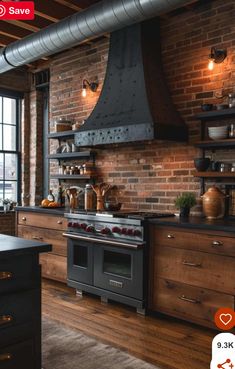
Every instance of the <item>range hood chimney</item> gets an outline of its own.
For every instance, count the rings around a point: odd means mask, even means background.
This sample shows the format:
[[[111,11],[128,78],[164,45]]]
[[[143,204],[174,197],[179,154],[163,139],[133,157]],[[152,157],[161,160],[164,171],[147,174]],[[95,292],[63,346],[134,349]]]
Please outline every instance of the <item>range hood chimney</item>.
[[[99,100],[91,114],[75,135],[75,143],[79,146],[92,146],[157,139],[162,140],[187,141],[187,127],[172,103],[165,79],[161,62],[160,33],[159,21],[155,18],[141,23],[135,24],[114,32],[111,34],[109,55],[105,79]]]

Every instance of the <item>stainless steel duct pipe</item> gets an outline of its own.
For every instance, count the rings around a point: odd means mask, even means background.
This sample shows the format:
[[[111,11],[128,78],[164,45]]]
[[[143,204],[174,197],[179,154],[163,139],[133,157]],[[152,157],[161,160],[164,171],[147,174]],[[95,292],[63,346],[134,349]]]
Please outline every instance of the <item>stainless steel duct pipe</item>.
[[[96,4],[81,12],[76,13],[55,24],[49,26],[36,33],[28,36],[21,40],[12,43],[8,46],[0,50],[0,74],[19,66],[23,65],[64,50],[77,45],[82,42],[116,30],[152,17],[160,15],[193,2],[192,0],[104,0]]]

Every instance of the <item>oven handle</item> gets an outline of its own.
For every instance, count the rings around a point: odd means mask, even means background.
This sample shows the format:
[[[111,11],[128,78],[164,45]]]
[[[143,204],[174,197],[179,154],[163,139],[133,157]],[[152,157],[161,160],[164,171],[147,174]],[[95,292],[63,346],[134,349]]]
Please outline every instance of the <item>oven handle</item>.
[[[134,244],[119,242],[113,241],[111,240],[99,239],[77,235],[72,234],[68,233],[63,233],[63,236],[69,238],[77,240],[84,240],[88,242],[94,242],[112,246],[117,246],[125,248],[134,249],[136,250],[144,247],[144,243],[138,244]]]

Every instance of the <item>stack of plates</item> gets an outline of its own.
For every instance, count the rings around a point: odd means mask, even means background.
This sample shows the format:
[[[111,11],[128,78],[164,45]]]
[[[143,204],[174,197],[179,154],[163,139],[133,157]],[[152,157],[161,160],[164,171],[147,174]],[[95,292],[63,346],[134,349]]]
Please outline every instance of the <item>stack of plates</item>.
[[[214,140],[216,140],[223,139],[228,137],[228,126],[226,125],[227,126],[212,127],[208,127],[208,133],[210,138]]]

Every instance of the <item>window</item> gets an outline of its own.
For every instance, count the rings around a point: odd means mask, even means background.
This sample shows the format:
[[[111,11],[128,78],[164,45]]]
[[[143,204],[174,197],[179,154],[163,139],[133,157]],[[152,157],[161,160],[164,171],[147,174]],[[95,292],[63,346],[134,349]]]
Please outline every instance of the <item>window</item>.
[[[20,181],[19,174],[19,138],[19,111],[20,101],[19,97],[14,97],[9,94],[5,94],[1,93],[0,96],[0,199],[5,199],[7,198],[15,202],[20,202],[20,196],[19,185]]]

